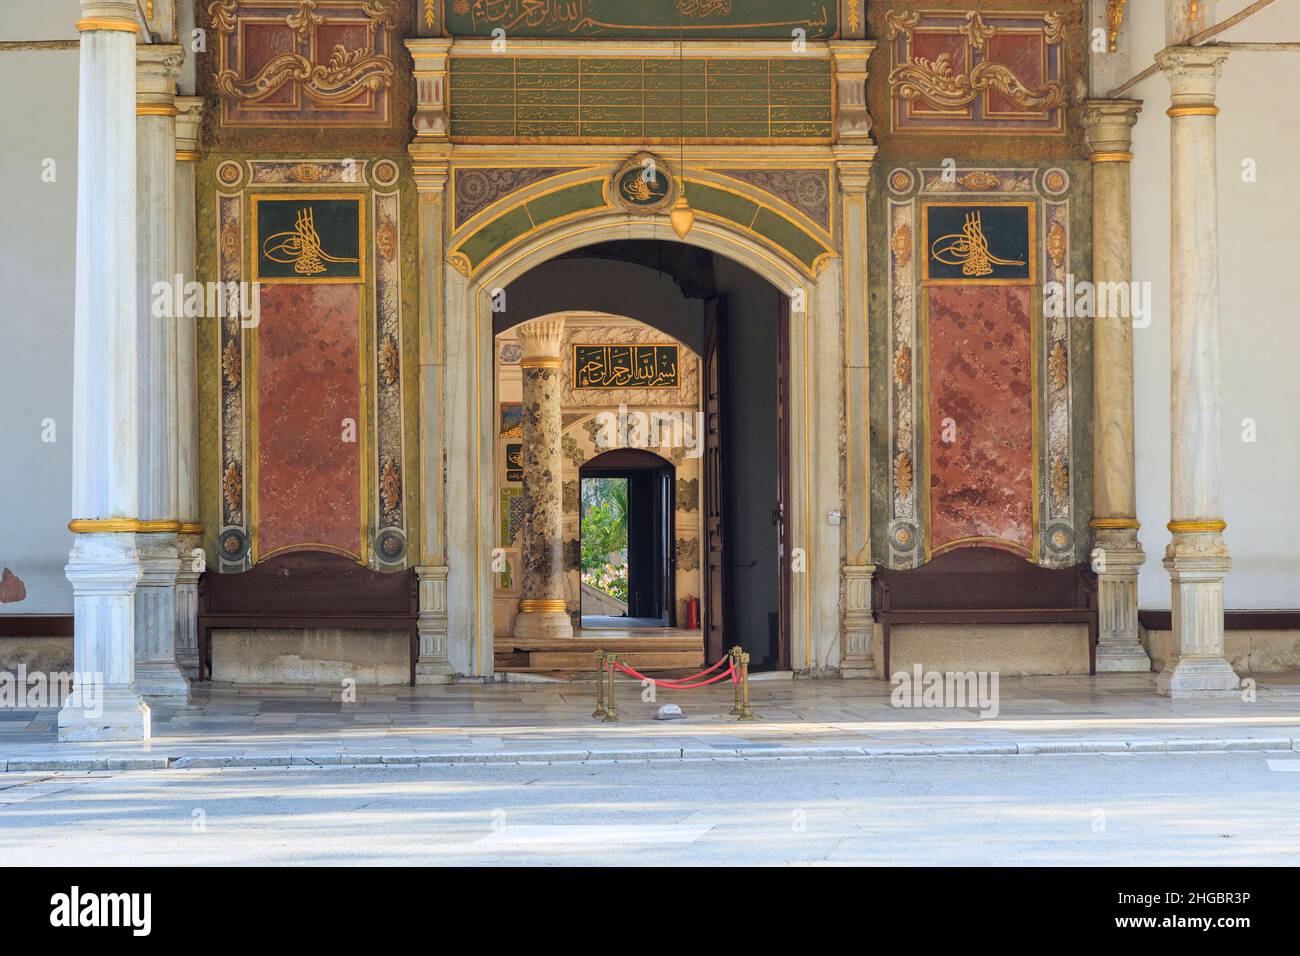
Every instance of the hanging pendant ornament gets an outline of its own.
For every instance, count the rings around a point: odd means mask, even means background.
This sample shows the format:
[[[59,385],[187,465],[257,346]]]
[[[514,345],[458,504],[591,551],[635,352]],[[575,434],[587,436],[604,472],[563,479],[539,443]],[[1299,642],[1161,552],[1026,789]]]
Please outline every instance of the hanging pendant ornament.
[[[687,200],[683,189],[680,193],[669,214],[670,222],[674,231],[680,239],[684,239],[693,227],[695,215]]]

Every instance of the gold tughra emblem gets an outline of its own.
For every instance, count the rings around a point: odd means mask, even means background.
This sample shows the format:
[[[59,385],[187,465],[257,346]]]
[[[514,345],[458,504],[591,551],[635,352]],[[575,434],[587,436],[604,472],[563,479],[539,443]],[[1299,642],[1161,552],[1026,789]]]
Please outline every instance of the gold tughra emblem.
[[[274,234],[268,237],[263,244],[263,256],[272,261],[282,263],[293,263],[295,273],[303,275],[316,275],[326,271],[326,262],[341,263],[356,263],[359,259],[334,257],[323,250],[319,236],[314,226],[314,214],[311,208],[302,208],[297,213],[295,229]]]
[[[934,260],[946,265],[960,265],[964,276],[976,277],[991,275],[994,265],[1024,265],[1024,260],[1010,260],[999,258],[990,251],[988,241],[982,230],[981,214],[977,211],[966,214],[962,232],[938,237],[931,245],[931,255]]]

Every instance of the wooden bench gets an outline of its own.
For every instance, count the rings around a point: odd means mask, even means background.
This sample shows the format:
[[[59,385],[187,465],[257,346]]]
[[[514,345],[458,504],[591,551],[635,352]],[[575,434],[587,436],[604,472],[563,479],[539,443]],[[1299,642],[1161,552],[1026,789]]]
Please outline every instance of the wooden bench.
[[[199,680],[210,679],[210,632],[215,629],[314,628],[405,630],[409,634],[410,683],[413,687],[418,650],[418,582],[414,569],[389,573],[368,570],[347,557],[325,552],[290,552],[257,564],[247,572],[232,574],[204,573],[200,580],[198,610]]]
[[[940,555],[918,568],[905,570],[878,569],[873,580],[873,617],[882,624],[883,652],[881,675],[889,680],[891,626],[897,624],[1033,624],[1087,623],[1090,674],[1095,674],[1098,621],[1095,583],[1084,564],[1064,569],[1045,569],[1005,550],[985,547],[960,548]]]

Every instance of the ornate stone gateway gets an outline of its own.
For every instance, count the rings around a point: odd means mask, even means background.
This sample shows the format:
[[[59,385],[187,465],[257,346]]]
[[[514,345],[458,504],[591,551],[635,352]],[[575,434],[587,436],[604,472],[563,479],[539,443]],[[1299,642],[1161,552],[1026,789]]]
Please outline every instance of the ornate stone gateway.
[[[331,550],[377,569],[415,575],[421,598],[419,680],[491,673],[502,588],[508,589],[512,632],[569,637],[565,440],[580,441],[561,410],[599,401],[600,390],[625,389],[648,409],[675,407],[685,387],[700,401],[695,352],[675,339],[574,338],[555,320],[532,312],[510,344],[523,381],[521,406],[507,412],[495,399],[499,332],[522,307],[506,292],[539,264],[609,242],[681,242],[747,268],[776,290],[789,321],[780,356],[787,498],[779,503],[787,662],[794,671],[874,674],[871,578],[878,563],[902,570],[972,546],[1001,548],[1026,563],[1065,568],[1085,561],[1092,489],[1089,428],[1076,403],[1092,393],[1091,343],[1071,321],[1044,309],[1044,287],[1090,274],[1090,176],[1071,90],[1085,69],[1083,3],[1042,0],[1036,6],[810,0],[531,3],[425,0],[217,0],[203,14],[218,40],[198,64],[210,107],[197,177],[201,278],[261,283],[258,322],[228,314],[200,329],[200,494],[213,571],[233,574],[282,551]],[[704,567],[696,537],[677,556]],[[633,303],[608,302],[609,314],[636,316]],[[744,310],[732,311],[733,334],[744,334]]]

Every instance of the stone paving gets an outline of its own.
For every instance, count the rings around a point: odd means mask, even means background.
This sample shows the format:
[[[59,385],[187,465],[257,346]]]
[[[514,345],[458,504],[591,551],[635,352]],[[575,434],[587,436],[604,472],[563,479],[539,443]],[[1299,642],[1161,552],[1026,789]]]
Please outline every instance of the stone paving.
[[[1300,674],[1258,676],[1254,700],[1174,701],[1155,695],[1153,674],[1119,674],[1094,677],[1030,677],[1001,679],[997,717],[983,718],[978,708],[898,708],[891,703],[892,685],[883,681],[809,680],[756,676],[752,683],[753,722],[729,716],[733,690],[726,684],[683,693],[660,691],[658,702],[680,703],[686,720],[653,720],[657,704],[640,700],[640,687],[630,682],[619,687],[619,722],[593,720],[594,686],[592,680],[465,683],[438,686],[357,688],[357,703],[343,703],[340,687],[197,684],[190,708],[154,708],[152,741],[141,743],[58,743],[55,710],[0,710],[0,770],[104,769],[340,763],[411,763],[782,756],[860,756],[911,754],[986,754],[1239,749],[1300,750]]]

